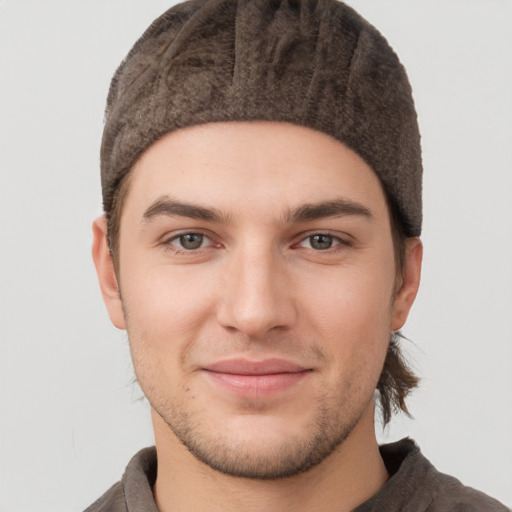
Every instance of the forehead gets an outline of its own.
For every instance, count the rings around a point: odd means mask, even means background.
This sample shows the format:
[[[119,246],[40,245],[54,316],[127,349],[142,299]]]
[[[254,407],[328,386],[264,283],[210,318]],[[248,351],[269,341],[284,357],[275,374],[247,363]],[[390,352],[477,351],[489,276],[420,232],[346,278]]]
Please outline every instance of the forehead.
[[[128,196],[125,205],[130,205],[140,212],[163,196],[168,195],[178,199],[216,207],[228,213],[270,215],[308,203],[332,200],[342,198],[362,204],[378,216],[387,216],[387,205],[380,181],[372,170],[354,151],[327,135],[301,126],[285,123],[263,122],[235,122],[200,125],[172,132],[155,143],[139,158],[132,171]]]

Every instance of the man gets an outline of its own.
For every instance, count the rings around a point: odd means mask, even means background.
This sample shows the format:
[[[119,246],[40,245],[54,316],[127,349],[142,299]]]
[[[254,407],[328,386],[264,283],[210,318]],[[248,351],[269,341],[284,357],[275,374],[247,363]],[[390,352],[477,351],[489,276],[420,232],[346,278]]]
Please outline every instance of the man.
[[[374,396],[377,389],[385,423],[396,408],[406,410],[405,397],[418,382],[402,359],[395,339],[404,324],[419,287],[421,263],[421,160],[416,116],[405,71],[381,35],[346,5],[336,2],[221,1],[181,3],[156,20],[132,49],[111,82],[102,148],[102,182],[105,216],[95,221],[93,254],[104,299],[113,325],[127,330],[137,379],[151,406],[156,448],[143,450],[132,459],[122,480],[87,510],[327,510],[507,510],[496,501],[435,470],[410,439],[379,448],[374,429]]]

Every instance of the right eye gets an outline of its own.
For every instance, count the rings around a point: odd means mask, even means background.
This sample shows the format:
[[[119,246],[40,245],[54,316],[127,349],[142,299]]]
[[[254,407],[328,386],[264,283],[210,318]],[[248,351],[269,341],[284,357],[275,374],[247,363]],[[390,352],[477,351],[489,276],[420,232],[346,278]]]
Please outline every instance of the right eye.
[[[212,241],[208,237],[201,233],[195,233],[192,232],[188,233],[183,233],[176,236],[171,239],[167,242],[170,245],[175,245],[178,249],[188,251],[192,251],[206,247],[212,244]]]

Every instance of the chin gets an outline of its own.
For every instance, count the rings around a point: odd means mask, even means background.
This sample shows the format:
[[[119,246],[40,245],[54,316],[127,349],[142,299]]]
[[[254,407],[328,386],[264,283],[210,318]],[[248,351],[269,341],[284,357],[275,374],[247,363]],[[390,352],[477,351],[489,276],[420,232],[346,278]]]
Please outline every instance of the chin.
[[[178,439],[196,459],[215,471],[237,478],[272,480],[292,477],[307,471],[319,464],[335,451],[347,438],[359,422],[362,414],[352,415],[351,420],[343,419],[343,415],[330,416],[328,410],[317,412],[315,420],[308,421],[278,419],[274,416],[259,417],[255,414],[245,414],[234,421],[215,425],[205,422],[193,422],[188,415],[186,423],[175,417],[170,422],[161,416]]]

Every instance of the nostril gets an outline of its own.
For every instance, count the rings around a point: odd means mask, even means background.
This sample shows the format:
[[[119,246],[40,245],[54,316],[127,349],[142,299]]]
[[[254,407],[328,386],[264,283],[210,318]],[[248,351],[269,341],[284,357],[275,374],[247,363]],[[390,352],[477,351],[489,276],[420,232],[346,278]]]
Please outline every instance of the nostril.
[[[272,330],[289,328],[294,323],[296,315],[293,307],[290,306],[287,299],[279,299],[249,304],[244,304],[239,300],[228,301],[225,297],[223,303],[218,311],[218,322],[226,329],[230,331],[239,331],[249,338],[260,338]]]
[[[268,332],[277,328],[288,328],[295,322],[295,312],[292,299],[291,288],[286,281],[287,274],[278,255],[270,248],[267,235],[263,237],[252,237],[247,243],[240,243],[230,256],[228,279],[224,283],[218,299],[218,321],[224,328],[239,331],[249,338],[257,339],[265,336]]]

